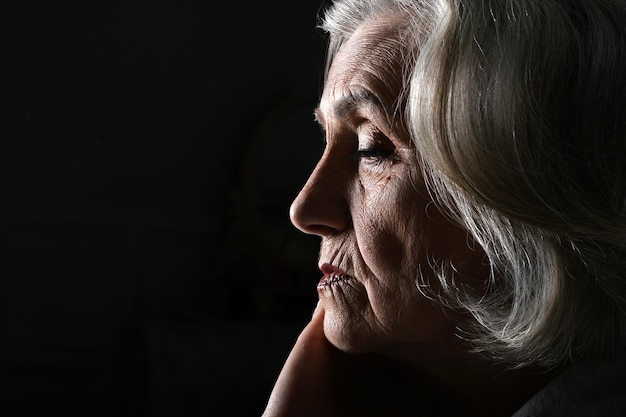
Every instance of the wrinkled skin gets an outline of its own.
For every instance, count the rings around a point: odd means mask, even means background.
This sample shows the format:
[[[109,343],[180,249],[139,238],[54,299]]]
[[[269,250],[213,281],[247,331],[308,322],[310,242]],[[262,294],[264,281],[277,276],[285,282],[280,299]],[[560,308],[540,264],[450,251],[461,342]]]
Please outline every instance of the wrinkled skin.
[[[398,21],[393,15],[364,23],[342,47],[332,63],[316,115],[326,137],[326,149],[313,173],[291,207],[291,221],[303,232],[321,236],[320,267],[324,276],[318,286],[319,304],[313,317],[300,336],[278,379],[264,416],[397,415],[433,415],[440,405],[454,397],[459,410],[448,415],[510,415],[539,384],[515,378],[493,377],[485,370],[489,364],[472,357],[467,346],[456,334],[465,317],[427,298],[417,289],[418,277],[436,292],[438,283],[432,265],[452,265],[457,273],[456,279],[484,283],[488,271],[483,252],[473,247],[467,233],[444,216],[433,203],[419,174],[418,159],[408,134],[401,123],[402,103],[398,100],[401,84],[403,47],[398,32]],[[502,376],[502,368],[495,366],[489,370]]]
[[[371,417],[429,416],[436,415],[442,404],[449,400],[444,389],[428,376],[405,368],[383,357],[375,355],[349,355],[335,348],[324,336],[324,310],[319,304],[311,320],[299,337],[283,368],[269,400],[263,417],[313,417],[330,416]],[[472,417],[464,409],[463,417]]]
[[[315,170],[292,206],[291,217],[294,224],[304,232],[322,236],[320,266],[322,270],[341,270],[340,276],[348,278],[318,287],[320,300],[325,310],[324,331],[330,342],[341,350],[354,353],[369,352],[383,353],[404,345],[448,344],[453,342],[456,322],[436,304],[426,299],[417,289],[417,279],[420,274],[431,284],[436,285],[429,261],[452,263],[462,271],[479,271],[484,254],[469,247],[466,232],[448,220],[436,209],[420,178],[417,157],[409,136],[397,119],[390,119],[400,91],[401,55],[396,26],[383,20],[362,27],[343,47],[333,62],[316,115],[326,137],[327,146]]]

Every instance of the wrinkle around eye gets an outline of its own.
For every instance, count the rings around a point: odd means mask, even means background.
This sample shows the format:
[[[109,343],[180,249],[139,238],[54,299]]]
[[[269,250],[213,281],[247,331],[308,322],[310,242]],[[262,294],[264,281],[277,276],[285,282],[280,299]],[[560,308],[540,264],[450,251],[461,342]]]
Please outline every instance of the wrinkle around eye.
[[[359,159],[369,159],[374,160],[381,161],[388,158],[393,158],[395,153],[393,149],[385,148],[367,148],[363,149],[358,149],[356,156]]]
[[[375,177],[389,177],[389,173],[392,171],[394,166],[399,162],[395,157],[395,151],[362,150],[357,153],[365,153],[358,156],[358,165],[359,177],[365,180],[369,178],[378,179]],[[374,153],[373,155],[369,155],[370,151]],[[383,153],[380,155],[375,155],[379,152]]]

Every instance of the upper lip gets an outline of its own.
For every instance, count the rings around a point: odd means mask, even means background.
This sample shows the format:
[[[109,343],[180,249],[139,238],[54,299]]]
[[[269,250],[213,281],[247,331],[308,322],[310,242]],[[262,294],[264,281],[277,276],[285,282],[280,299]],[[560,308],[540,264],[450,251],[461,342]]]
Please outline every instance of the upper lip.
[[[347,273],[340,268],[329,263],[322,263],[319,267],[320,270],[326,275],[348,275]]]

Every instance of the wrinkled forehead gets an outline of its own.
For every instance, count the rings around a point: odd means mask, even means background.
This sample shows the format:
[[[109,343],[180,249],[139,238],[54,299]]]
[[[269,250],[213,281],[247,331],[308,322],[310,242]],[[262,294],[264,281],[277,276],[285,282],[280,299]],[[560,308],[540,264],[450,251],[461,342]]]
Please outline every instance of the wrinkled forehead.
[[[324,95],[340,96],[349,95],[353,89],[359,88],[371,91],[384,105],[388,109],[395,105],[401,91],[404,68],[403,58],[406,54],[402,21],[396,16],[391,15],[368,20],[363,23],[342,46],[332,62],[326,81]]]

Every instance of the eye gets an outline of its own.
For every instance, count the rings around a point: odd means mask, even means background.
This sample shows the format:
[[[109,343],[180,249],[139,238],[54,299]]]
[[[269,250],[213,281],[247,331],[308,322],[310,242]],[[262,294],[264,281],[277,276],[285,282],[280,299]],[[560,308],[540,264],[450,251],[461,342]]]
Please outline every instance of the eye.
[[[372,148],[358,149],[356,153],[357,159],[363,159],[382,160],[386,159],[392,156],[394,153],[393,149],[388,148],[384,148]]]
[[[358,133],[358,148],[355,153],[355,159],[376,164],[382,163],[384,161],[392,158],[395,154],[395,148],[392,143],[382,132],[375,128],[369,127],[362,127]]]

